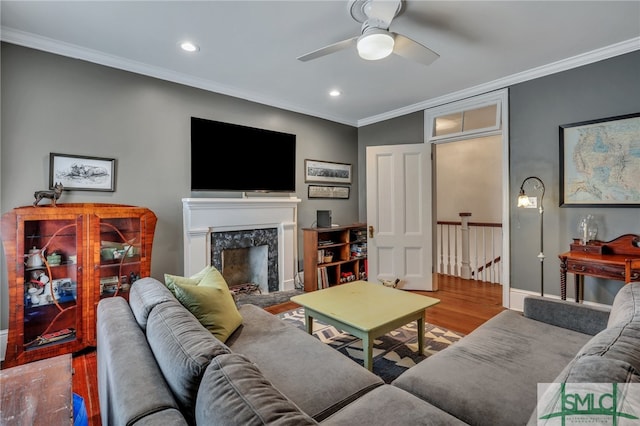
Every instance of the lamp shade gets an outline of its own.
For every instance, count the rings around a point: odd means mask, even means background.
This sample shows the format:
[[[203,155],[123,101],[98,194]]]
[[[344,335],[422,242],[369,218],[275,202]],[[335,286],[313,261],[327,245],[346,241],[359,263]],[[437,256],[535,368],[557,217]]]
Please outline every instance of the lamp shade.
[[[517,207],[526,207],[530,205],[530,201],[528,196],[523,192],[525,191],[521,191],[519,196],[518,199]]]
[[[357,41],[357,49],[360,57],[367,60],[378,60],[387,57],[393,52],[394,44],[395,44],[393,36],[387,31],[376,28],[367,28]]]

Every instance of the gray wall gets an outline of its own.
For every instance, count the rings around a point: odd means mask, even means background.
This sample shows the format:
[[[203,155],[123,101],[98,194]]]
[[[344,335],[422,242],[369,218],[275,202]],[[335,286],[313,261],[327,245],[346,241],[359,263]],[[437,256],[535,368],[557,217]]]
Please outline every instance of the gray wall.
[[[241,196],[237,193],[191,194],[189,189],[190,117],[195,116],[297,134],[297,197],[301,199],[298,214],[299,227],[308,227],[314,225],[316,209],[332,209],[334,222],[344,224],[358,222],[358,162],[357,129],[353,127],[90,63],[4,43],[1,47],[1,117],[2,121],[0,153],[0,207],[3,213],[15,207],[33,203],[33,191],[48,188],[49,152],[117,158],[117,187],[114,193],[76,191],[63,193],[60,202],[102,202],[140,205],[150,208],[158,217],[152,260],[152,276],[163,280],[163,273],[181,274],[183,269],[182,198],[194,196]],[[304,174],[304,158],[353,164],[353,181],[349,200],[308,200]],[[7,286],[3,255],[2,285],[0,289],[0,329],[7,328]],[[222,150],[212,156],[212,168],[216,161],[237,161],[241,167],[241,159],[225,158]]]
[[[579,219],[591,212],[598,220],[598,239],[608,241],[626,233],[640,234],[640,208],[579,208],[559,207],[559,125],[640,112],[640,51],[628,54],[516,85],[510,87],[510,194],[515,203],[522,180],[531,175],[537,175],[545,184],[544,211],[545,292],[559,295],[559,254],[569,250],[570,239],[578,237],[577,226]],[[539,249],[539,218],[536,210],[511,208],[511,285],[516,288],[539,291],[540,267],[536,257]],[[610,303],[622,282],[585,278],[585,300]],[[568,274],[568,297],[573,298],[573,276]]]
[[[181,198],[192,196],[189,190],[189,119],[192,115],[297,134],[297,196],[302,199],[298,219],[300,227],[312,226],[316,209],[332,209],[334,222],[342,224],[366,220],[365,163],[366,146],[423,142],[423,112],[418,112],[355,129],[348,126],[89,63],[3,43],[1,53],[1,83],[0,210],[5,212],[16,206],[31,204],[33,191],[48,187],[48,156],[50,152],[110,157],[118,160],[116,193],[66,192],[60,202],[113,202],[148,206],[159,216],[152,262],[152,275],[161,279],[164,273],[182,273],[182,231]],[[534,173],[545,181],[545,282],[548,293],[559,294],[559,262],[556,255],[567,250],[571,238],[575,236],[578,219],[590,212],[600,220],[599,238],[606,240],[627,232],[640,233],[639,208],[558,208],[559,162],[558,125],[640,111],[640,51],[586,66],[510,87],[510,175],[511,196],[515,201],[521,180]],[[514,288],[537,291],[539,283],[539,265],[536,258],[538,243],[538,217],[513,208],[510,215],[512,237],[511,258],[511,283]],[[350,163],[354,165],[350,200],[307,200],[303,169],[304,158]],[[587,279],[586,299],[608,304],[621,283]],[[7,283],[3,256],[0,328],[7,328]],[[235,194],[208,194],[218,196],[239,196]]]
[[[424,112],[421,111],[413,113],[358,128],[358,156],[359,206],[359,216],[361,222],[366,222],[366,147],[371,146],[405,144],[420,143],[424,143]]]
[[[510,280],[512,288],[538,292],[540,284],[540,264],[537,258],[539,250],[539,217],[536,209],[517,209],[515,205],[521,183],[527,176],[536,175],[542,179],[546,188],[544,203],[544,251],[546,258],[544,265],[545,293],[559,295],[560,287],[558,254],[568,251],[571,239],[577,236],[577,222],[588,213],[595,215],[599,223],[598,239],[607,241],[626,233],[640,233],[640,208],[559,208],[559,125],[631,113],[640,111],[640,51],[628,54],[509,87],[510,147],[509,169],[510,197],[514,202],[510,208],[511,234],[510,264],[511,272]],[[360,199],[360,219],[366,222],[365,155],[366,146],[407,143],[422,143],[424,119],[421,111],[412,114],[358,128]],[[585,300],[609,304],[622,282],[585,278]],[[573,276],[568,274],[568,298],[573,298]]]

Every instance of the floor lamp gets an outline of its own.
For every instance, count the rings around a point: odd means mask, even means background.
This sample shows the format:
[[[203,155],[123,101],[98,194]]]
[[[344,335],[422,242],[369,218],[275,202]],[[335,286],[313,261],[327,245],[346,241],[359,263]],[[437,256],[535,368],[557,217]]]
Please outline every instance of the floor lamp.
[[[544,260],[545,256],[543,252],[543,215],[544,211],[543,206],[543,199],[545,191],[545,186],[541,179],[535,176],[525,178],[521,185],[518,200],[518,207],[528,207],[530,203],[529,197],[525,194],[524,187],[528,180],[533,180],[537,181],[533,188],[541,191],[540,202],[538,207],[540,219],[540,252],[537,257],[540,262],[540,290],[541,296],[544,296]]]

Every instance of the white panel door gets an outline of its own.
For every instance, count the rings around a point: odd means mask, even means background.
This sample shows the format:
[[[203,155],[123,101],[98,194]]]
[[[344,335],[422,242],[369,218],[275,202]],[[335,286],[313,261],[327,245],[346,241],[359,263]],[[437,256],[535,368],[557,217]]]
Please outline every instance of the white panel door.
[[[432,231],[430,146],[426,144],[408,144],[404,145],[372,146],[366,148],[366,169],[368,244],[368,281],[375,282],[400,280],[398,288],[410,290],[434,290],[432,276]]]

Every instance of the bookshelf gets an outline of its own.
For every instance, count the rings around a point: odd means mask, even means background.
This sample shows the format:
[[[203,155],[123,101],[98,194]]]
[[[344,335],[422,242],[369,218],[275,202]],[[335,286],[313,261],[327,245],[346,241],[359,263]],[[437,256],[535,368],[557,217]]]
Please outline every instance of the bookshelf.
[[[303,236],[304,246],[303,250],[304,264],[304,290],[308,292],[357,280],[367,280],[367,245],[366,224],[359,223],[351,225],[326,228],[303,228]]]

